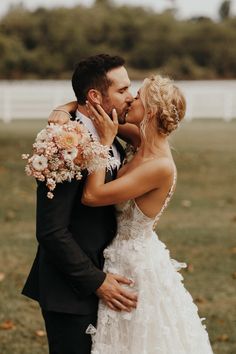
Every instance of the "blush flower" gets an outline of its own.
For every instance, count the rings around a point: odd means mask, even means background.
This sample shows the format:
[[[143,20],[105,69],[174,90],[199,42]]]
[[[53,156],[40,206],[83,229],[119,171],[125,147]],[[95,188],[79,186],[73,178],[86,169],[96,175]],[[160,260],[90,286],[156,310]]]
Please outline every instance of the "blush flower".
[[[50,190],[54,190],[56,186],[56,182],[51,178],[49,178],[48,180],[47,178],[47,183],[46,184],[49,189]]]
[[[46,169],[48,165],[48,161],[46,157],[42,155],[35,155],[32,161],[32,165],[35,170],[38,171],[42,171]]]
[[[49,199],[53,199],[54,196],[52,192],[49,192],[48,191],[47,196]]]
[[[47,130],[43,130],[39,132],[36,139],[37,139],[37,141],[43,142],[48,140],[48,135],[46,131]]]
[[[83,149],[82,147],[78,147],[77,152],[77,154],[74,160],[74,163],[77,165],[83,164],[84,162]]]
[[[78,149],[74,147],[73,149],[69,150],[62,151],[64,152],[62,154],[64,159],[67,160],[72,161],[76,158],[78,151]]]
[[[80,146],[81,145],[83,145],[87,143],[90,143],[91,139],[90,135],[88,134],[88,130],[87,132],[85,126],[80,123],[77,123],[76,127],[75,125],[75,130],[77,134]]]
[[[79,138],[77,134],[72,132],[68,132],[64,131],[59,135],[55,137],[56,142],[58,147],[62,149],[72,149],[72,148],[77,146],[79,142]]]
[[[28,154],[22,154],[22,158],[23,160],[27,160],[28,159],[30,155]]]

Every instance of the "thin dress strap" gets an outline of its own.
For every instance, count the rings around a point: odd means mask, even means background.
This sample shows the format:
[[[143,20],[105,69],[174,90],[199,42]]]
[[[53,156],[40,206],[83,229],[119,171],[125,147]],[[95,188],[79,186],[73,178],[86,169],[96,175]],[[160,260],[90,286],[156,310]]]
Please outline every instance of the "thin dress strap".
[[[163,205],[161,209],[155,218],[153,226],[153,229],[155,229],[156,225],[162,214],[168,205],[173,195],[175,189],[177,178],[177,174],[176,167],[174,173],[173,181],[172,185],[170,189]]]

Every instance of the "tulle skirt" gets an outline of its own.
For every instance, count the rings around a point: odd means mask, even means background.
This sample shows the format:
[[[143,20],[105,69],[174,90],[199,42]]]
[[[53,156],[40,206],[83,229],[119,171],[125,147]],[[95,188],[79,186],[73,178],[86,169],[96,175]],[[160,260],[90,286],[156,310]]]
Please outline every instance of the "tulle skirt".
[[[153,231],[145,240],[123,240],[118,236],[110,246],[104,251],[105,261],[104,271],[120,274],[133,279],[135,283],[134,289],[138,294],[138,307],[130,313],[111,311],[101,300],[99,305],[97,329],[90,325],[86,332],[92,335],[93,345],[91,354],[213,354],[205,326],[199,317],[197,307],[188,291],[184,288],[181,274],[177,271],[186,266],[170,258],[169,252]]]

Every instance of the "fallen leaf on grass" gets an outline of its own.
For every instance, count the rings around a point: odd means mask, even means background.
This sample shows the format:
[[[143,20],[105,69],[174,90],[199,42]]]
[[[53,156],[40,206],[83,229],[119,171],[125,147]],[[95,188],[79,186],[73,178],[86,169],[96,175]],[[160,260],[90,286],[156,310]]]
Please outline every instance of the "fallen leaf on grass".
[[[223,334],[217,337],[217,341],[222,342],[230,341],[229,340],[229,336],[227,334]]]
[[[232,278],[235,279],[236,279],[236,273],[235,271],[232,275]]]
[[[34,333],[37,335],[35,336],[42,337],[46,336],[46,332],[42,330],[38,330]]]
[[[201,304],[205,303],[208,301],[206,299],[201,296],[199,296],[195,298],[195,302]]]
[[[15,328],[15,324],[10,320],[8,320],[4,321],[4,322],[0,324],[0,329],[5,330],[10,330]]]
[[[0,174],[6,173],[7,171],[8,170],[4,167],[0,167]]]
[[[16,213],[12,210],[7,210],[5,216],[5,221],[10,221],[14,219],[15,219],[16,215]]]
[[[5,274],[1,272],[0,273],[0,282],[2,282],[5,278]]]
[[[186,270],[191,273],[194,272],[194,268],[193,264],[188,264]]]
[[[236,254],[236,247],[234,247],[230,249],[230,253],[232,254]],[[236,221],[236,220],[235,219],[235,221]]]
[[[234,202],[234,198],[232,197],[228,197],[227,199],[226,197],[226,202],[229,204],[233,204]]]

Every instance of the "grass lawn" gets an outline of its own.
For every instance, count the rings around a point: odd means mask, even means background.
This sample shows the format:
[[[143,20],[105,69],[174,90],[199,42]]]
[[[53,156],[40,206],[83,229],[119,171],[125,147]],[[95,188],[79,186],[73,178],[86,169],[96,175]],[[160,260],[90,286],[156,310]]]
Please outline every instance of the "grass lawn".
[[[157,231],[160,239],[167,244],[173,258],[186,262],[190,265],[187,270],[182,271],[186,288],[190,291],[199,309],[201,317],[205,317],[208,330],[215,354],[236,354],[236,348],[236,154],[236,120],[229,123],[215,120],[196,120],[182,125],[178,132],[170,139],[178,171],[178,183],[175,195],[167,210],[160,221]],[[35,181],[24,174],[24,163],[19,156],[30,151],[35,133],[44,125],[43,121],[21,121],[8,124],[0,123],[0,193],[1,197],[0,216],[0,326],[0,354],[47,354],[47,348],[43,322],[37,304],[20,295],[22,287],[35,255],[36,246],[35,235]]]

